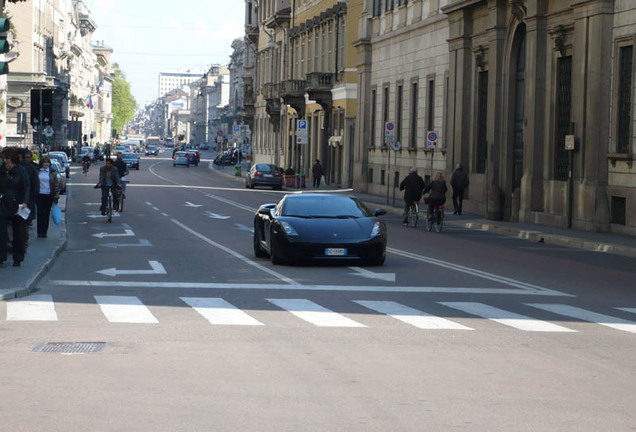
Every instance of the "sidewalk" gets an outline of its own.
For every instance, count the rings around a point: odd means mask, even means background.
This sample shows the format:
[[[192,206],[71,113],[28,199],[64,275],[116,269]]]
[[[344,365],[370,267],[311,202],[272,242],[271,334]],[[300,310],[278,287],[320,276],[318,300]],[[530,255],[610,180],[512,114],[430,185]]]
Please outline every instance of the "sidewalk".
[[[66,245],[66,220],[65,216],[66,200],[66,195],[60,195],[58,205],[62,210],[62,220],[60,225],[55,225],[51,220],[48,232],[47,238],[38,238],[34,221],[29,233],[30,241],[25,258],[20,267],[13,267],[11,256],[0,267],[0,300],[4,300],[19,297],[27,296],[52,265],[55,259],[59,255]]]
[[[617,234],[591,232],[527,223],[518,223],[489,220],[480,215],[465,213],[460,216],[447,212],[445,218],[445,224],[477,230],[490,231],[505,235],[517,237],[534,242],[572,247],[602,252],[609,252],[636,258],[636,238]],[[395,206],[391,195],[388,205],[386,196],[367,194],[353,191],[349,194],[355,196],[371,207],[378,207],[386,209],[388,213],[401,217],[403,209],[403,201],[401,196],[395,196]],[[249,166],[249,162],[242,162],[241,167],[242,177],[234,177],[234,167],[221,168],[210,164],[210,168],[244,183],[244,175]],[[307,179],[308,187],[304,189],[290,188],[283,188],[290,191],[316,191],[311,185],[311,179]],[[317,190],[334,190],[334,188],[324,184]],[[452,202],[447,202],[447,207],[452,209]]]

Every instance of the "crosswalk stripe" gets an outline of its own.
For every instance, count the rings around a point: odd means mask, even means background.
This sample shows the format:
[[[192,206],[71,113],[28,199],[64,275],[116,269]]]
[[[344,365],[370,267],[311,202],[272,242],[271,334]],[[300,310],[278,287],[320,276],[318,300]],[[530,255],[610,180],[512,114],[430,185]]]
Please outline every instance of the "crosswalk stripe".
[[[594,323],[619,330],[632,333],[636,333],[636,323],[634,322],[611,316],[597,313],[573,306],[562,304],[551,304],[529,303],[527,305],[558,314]]]
[[[395,302],[387,301],[371,301],[355,300],[354,302],[359,304],[365,307],[390,316],[405,323],[409,324],[421,329],[443,329],[466,330],[474,330],[471,328],[443,318],[434,316],[413,308],[408,307]]]
[[[308,322],[321,327],[366,327],[366,326],[337,313],[323,307],[311,301],[304,299],[267,299],[268,301],[281,308],[290,312],[294,315]]]
[[[57,321],[58,319],[53,300],[51,295],[32,295],[28,297],[7,301],[7,320],[14,321]]]
[[[479,316],[499,323],[508,326],[524,331],[543,332],[576,332],[575,330],[569,329],[555,324],[507,311],[481,303],[475,302],[438,302],[438,303],[451,308],[463,311],[469,314]]]
[[[158,321],[146,306],[136,296],[94,296],[103,313],[109,322],[120,323],[158,323]]]
[[[220,298],[180,297],[182,301],[188,304],[213,325],[241,325],[248,326],[265,325],[228,302]]]
[[[632,313],[635,313],[636,315],[636,308],[616,308],[616,309]]]

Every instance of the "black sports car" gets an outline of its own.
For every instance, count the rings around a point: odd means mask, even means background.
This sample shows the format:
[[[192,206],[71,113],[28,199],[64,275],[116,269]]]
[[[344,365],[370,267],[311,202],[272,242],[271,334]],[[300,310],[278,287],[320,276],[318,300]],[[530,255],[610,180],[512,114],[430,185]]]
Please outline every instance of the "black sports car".
[[[309,193],[287,195],[277,204],[266,204],[259,207],[254,219],[254,252],[257,257],[269,256],[274,264],[294,261],[317,260],[359,260],[366,264],[380,265],[384,263],[386,254],[387,232],[385,223],[376,217],[385,214],[387,210],[379,209],[371,211],[360,201],[354,197],[336,194]]]

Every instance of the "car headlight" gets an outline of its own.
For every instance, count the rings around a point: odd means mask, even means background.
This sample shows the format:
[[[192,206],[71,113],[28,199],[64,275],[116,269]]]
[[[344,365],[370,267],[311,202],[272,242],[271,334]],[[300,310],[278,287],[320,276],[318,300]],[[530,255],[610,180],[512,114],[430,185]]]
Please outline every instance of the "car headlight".
[[[381,223],[378,221],[376,221],[374,225],[371,233],[371,237],[375,237],[380,235],[381,233]]]
[[[283,221],[282,223],[281,221],[281,226],[282,226],[286,234],[290,236],[298,236],[298,234],[294,228],[287,222]]]

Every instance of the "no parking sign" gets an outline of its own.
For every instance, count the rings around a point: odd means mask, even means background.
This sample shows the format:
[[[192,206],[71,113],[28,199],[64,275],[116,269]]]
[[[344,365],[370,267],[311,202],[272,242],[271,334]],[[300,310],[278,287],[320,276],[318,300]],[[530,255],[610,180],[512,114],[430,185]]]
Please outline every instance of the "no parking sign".
[[[438,147],[438,137],[439,139],[437,132],[433,131],[429,131],[427,134],[427,148],[432,149],[434,149]]]

